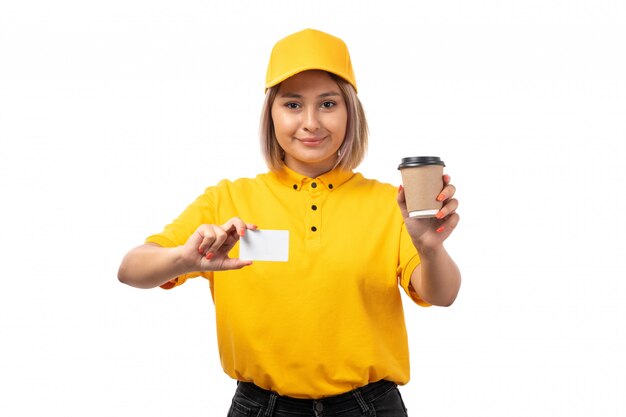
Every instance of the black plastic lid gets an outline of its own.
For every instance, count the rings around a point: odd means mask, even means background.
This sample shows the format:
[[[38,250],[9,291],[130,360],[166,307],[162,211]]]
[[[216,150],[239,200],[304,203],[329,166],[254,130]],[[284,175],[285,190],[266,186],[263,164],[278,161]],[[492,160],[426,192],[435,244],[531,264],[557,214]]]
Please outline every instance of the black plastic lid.
[[[433,156],[419,156],[417,157],[410,157],[402,158],[401,163],[398,167],[398,169],[423,166],[426,165],[440,165],[445,166],[444,162],[439,157]]]

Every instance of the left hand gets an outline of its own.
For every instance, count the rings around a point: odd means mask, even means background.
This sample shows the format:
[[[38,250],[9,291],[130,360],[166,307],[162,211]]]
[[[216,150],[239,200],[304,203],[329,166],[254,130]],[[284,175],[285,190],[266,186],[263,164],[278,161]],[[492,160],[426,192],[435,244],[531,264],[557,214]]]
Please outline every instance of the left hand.
[[[423,255],[435,251],[442,247],[443,243],[452,232],[459,222],[459,216],[456,212],[458,205],[458,200],[453,198],[456,191],[456,187],[450,183],[450,176],[446,174],[442,176],[444,186],[438,198],[444,202],[441,210],[437,213],[436,217],[420,219],[410,217],[407,210],[404,190],[401,186],[397,196],[397,201],[403,217],[408,232],[412,239],[414,245]]]

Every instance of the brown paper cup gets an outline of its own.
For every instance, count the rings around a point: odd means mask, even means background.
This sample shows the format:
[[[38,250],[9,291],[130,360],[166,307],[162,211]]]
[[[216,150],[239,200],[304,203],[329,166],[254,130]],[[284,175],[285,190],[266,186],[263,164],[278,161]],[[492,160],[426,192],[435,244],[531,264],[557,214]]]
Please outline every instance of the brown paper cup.
[[[443,173],[444,163],[437,157],[412,157],[410,158],[404,158],[398,168],[401,172],[402,179],[406,200],[407,209],[410,217],[423,218],[434,217],[442,206],[442,202],[435,200],[443,188]]]

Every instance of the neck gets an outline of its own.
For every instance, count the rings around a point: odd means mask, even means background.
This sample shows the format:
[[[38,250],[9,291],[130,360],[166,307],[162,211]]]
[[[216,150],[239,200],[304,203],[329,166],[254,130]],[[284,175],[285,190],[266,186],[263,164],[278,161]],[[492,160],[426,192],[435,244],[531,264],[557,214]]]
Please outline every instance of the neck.
[[[326,161],[314,164],[307,163],[303,163],[299,161],[295,161],[290,158],[286,157],[284,161],[285,165],[293,171],[301,175],[303,175],[309,178],[315,178],[332,170],[335,165],[336,160]]]

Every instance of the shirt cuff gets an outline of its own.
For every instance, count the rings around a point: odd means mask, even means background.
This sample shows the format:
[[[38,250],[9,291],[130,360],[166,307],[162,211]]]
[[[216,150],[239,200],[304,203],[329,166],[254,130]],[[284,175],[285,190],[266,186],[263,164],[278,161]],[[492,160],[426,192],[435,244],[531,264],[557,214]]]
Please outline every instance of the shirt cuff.
[[[407,295],[417,304],[423,307],[428,307],[432,305],[419,297],[417,293],[412,286],[410,280],[412,274],[414,270],[420,263],[420,258],[417,253],[413,258],[412,257],[402,270],[401,268],[400,283],[401,287],[402,287]]]

